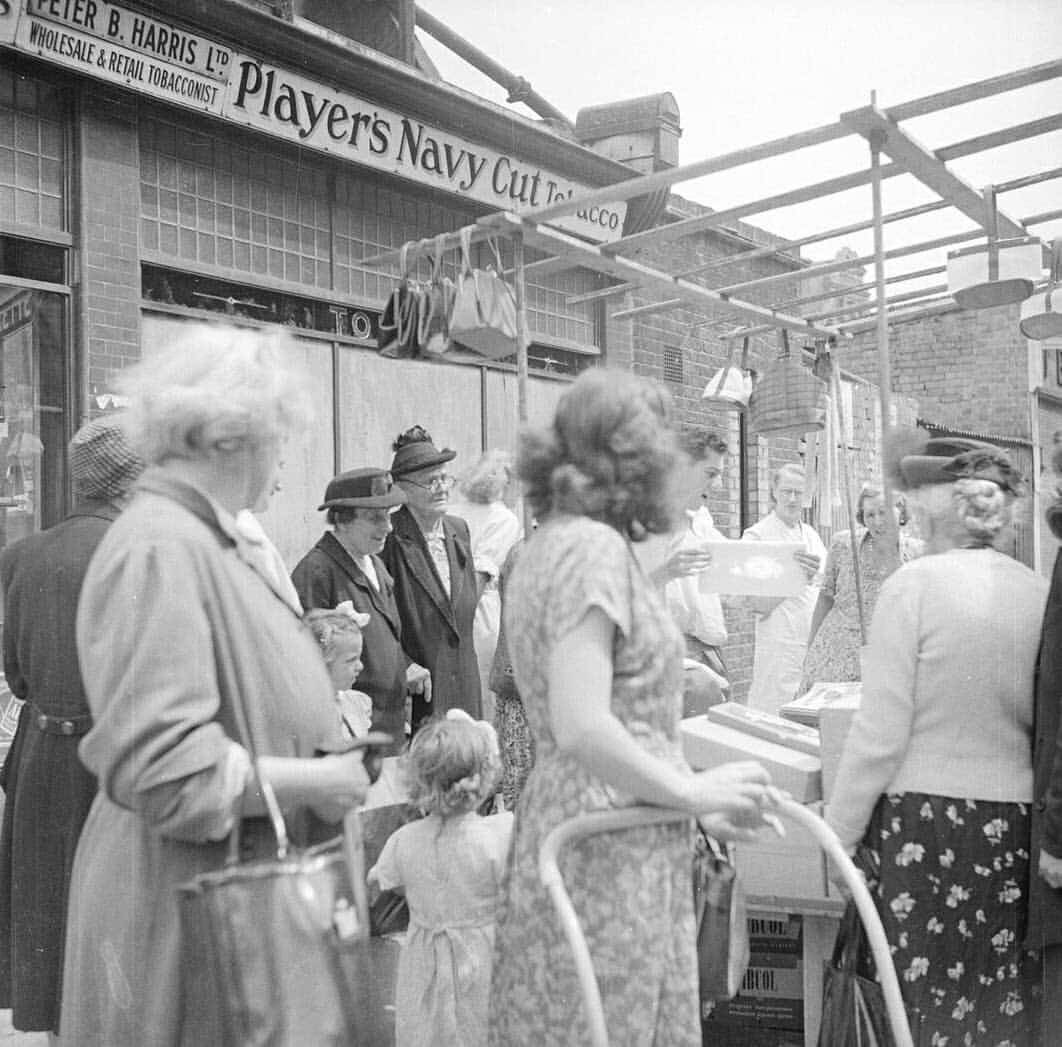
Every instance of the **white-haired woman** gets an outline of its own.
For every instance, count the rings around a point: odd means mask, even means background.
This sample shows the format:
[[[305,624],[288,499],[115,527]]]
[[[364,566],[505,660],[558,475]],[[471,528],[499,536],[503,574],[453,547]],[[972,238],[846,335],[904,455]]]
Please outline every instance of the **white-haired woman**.
[[[1010,521],[1020,479],[1007,457],[993,447],[939,436],[899,460],[899,472],[926,543],[926,555],[899,568],[882,585],[871,627],[861,703],[847,738],[829,806],[828,820],[850,852],[864,842],[876,877],[876,901],[889,939],[915,1041],[922,1044],[976,1044],[987,1047],[1033,1043],[1030,1010],[1032,971],[1022,947],[1028,910],[1034,674],[1047,586],[1044,579],[992,546]]]
[[[234,523],[239,511],[262,505],[276,487],[284,440],[303,426],[309,414],[297,379],[281,367],[282,339],[225,326],[201,326],[128,375],[131,441],[148,463],[130,505],[99,546],[85,581],[77,621],[79,655],[94,724],[79,749],[83,762],[98,776],[100,791],[86,823],[73,870],[60,1031],[64,1041],[83,1047],[169,1047],[220,1042],[218,1031],[204,1026],[201,1004],[186,992],[178,932],[177,885],[224,863],[228,834],[240,816],[246,856],[268,853],[273,844],[234,711],[242,703],[252,741],[297,837],[312,813],[333,822],[362,800],[369,783],[359,752],[314,756],[339,747],[333,692],[325,666],[288,595]]]
[[[460,502],[453,506],[452,512],[465,519],[469,526],[472,554],[481,589],[473,625],[474,646],[480,671],[484,718],[489,722],[494,718],[494,699],[489,687],[490,672],[497,646],[501,620],[501,601],[499,583],[501,568],[513,546],[523,535],[522,523],[504,501],[514,479],[511,455],[507,452],[497,449],[486,451],[459,481]]]

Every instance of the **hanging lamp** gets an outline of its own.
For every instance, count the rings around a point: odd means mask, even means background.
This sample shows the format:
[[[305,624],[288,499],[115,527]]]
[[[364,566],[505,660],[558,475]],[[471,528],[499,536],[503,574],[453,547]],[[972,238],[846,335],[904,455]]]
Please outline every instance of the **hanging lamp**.
[[[1028,339],[1043,340],[1062,336],[1062,237],[1054,239],[1052,245],[1050,283],[1044,291],[1030,296],[1022,305],[1019,327],[1023,335]]]
[[[947,274],[949,291],[960,308],[977,309],[1016,303],[1032,295],[1035,282],[1041,277],[1042,243],[1037,237],[1021,237],[998,240],[995,187],[986,187],[984,191],[987,219],[986,226],[987,240],[985,244],[949,252],[947,258]]]

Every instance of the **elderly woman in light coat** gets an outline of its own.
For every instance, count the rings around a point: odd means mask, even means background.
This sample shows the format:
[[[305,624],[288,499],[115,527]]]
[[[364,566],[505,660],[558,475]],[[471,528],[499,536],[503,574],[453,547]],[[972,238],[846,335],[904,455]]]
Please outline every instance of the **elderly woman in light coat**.
[[[60,1031],[64,1041],[83,1047],[168,1047],[222,1042],[218,1031],[204,1026],[201,1002],[189,994],[178,931],[177,885],[225,863],[226,837],[242,815],[246,856],[269,854],[273,843],[250,766],[253,749],[297,839],[313,813],[332,822],[363,799],[369,783],[358,752],[340,751],[332,689],[322,658],[256,546],[245,539],[234,522],[240,510],[261,507],[276,486],[284,439],[302,426],[308,414],[297,378],[279,366],[283,343],[254,332],[214,326],[191,329],[179,343],[128,377],[131,440],[149,464],[129,507],[100,544],[85,581],[77,622],[78,649],[94,725],[79,749],[84,763],[99,779],[100,791],[86,823],[73,870]],[[240,704],[247,717],[247,736],[236,724]]]

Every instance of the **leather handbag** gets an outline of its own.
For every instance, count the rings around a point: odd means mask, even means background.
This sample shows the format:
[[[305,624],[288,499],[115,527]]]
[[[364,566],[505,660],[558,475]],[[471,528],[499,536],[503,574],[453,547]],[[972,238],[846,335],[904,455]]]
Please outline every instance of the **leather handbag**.
[[[744,409],[748,407],[753,385],[753,378],[748,364],[750,339],[746,336],[743,341],[740,364],[734,365],[734,342],[730,341],[726,364],[709,379],[702,393],[702,400],[723,406]]]
[[[825,965],[822,1013],[818,1047],[893,1047],[894,1041],[889,1024],[882,987],[875,977],[863,928],[855,904],[849,901],[840,923],[831,960]]]
[[[461,270],[458,278],[449,329],[451,339],[463,347],[489,359],[501,359],[517,353],[519,331],[515,295],[501,274],[503,268],[496,243],[488,241],[496,266],[485,270],[473,269],[470,258],[471,231],[466,227],[461,230]]]
[[[265,802],[275,843],[274,855],[245,862],[240,859],[241,819],[237,818],[229,837],[226,863],[219,869],[205,872],[178,887],[185,1021],[201,1041],[225,1047],[371,1047],[363,1032],[373,1027],[372,1018],[385,1015],[392,987],[366,975],[374,969],[370,943],[364,855],[357,809],[346,816],[343,837],[302,851],[290,842],[285,821],[271,784],[263,777],[241,699],[236,698],[232,711],[240,740],[250,754],[256,780]]]
[[[379,321],[377,342],[379,351],[382,356],[395,359],[412,358],[421,355],[418,339],[425,296],[423,288],[412,277],[409,265],[409,243],[400,249],[400,281],[389,297]]]
[[[700,991],[701,1002],[714,1002],[729,999],[738,993],[748,966],[750,954],[745,895],[729,853],[715,840],[699,829],[693,860],[694,895]]]
[[[790,433],[798,435],[825,427],[829,403],[827,385],[790,352],[788,332],[782,328],[781,335],[782,347],[777,361],[767,369],[755,384],[750,397],[748,417],[750,425],[757,433],[777,435]]]

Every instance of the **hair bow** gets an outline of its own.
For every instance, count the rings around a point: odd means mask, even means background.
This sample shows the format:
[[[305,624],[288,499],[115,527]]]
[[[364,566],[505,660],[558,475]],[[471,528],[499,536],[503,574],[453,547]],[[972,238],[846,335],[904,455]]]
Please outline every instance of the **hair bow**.
[[[465,710],[458,708],[449,709],[444,717],[448,720],[466,722],[474,725],[486,736],[493,754],[497,756],[500,752],[497,734],[494,727],[488,722],[484,720],[476,720]]]
[[[337,612],[346,615],[361,629],[365,629],[369,623],[370,619],[370,614],[356,611],[352,601],[348,600],[340,603],[333,609]]]

